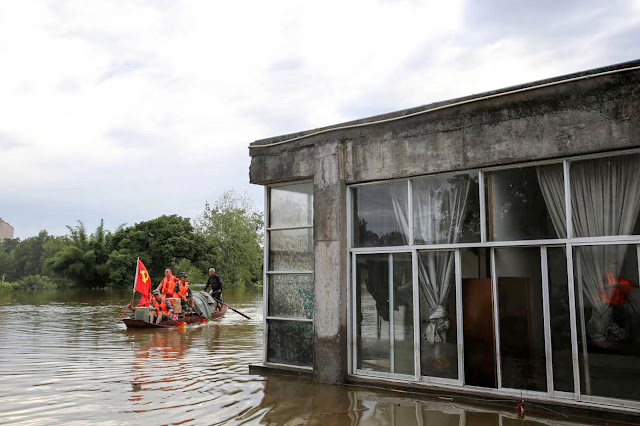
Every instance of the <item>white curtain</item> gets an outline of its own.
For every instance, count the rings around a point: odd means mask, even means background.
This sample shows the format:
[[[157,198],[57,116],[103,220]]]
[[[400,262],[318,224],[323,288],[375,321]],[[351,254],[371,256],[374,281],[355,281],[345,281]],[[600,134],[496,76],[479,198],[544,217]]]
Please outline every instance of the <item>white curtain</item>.
[[[574,237],[588,237],[631,234],[640,210],[640,156],[634,155],[576,162],[571,164],[570,175],[572,214]],[[607,272],[619,276],[627,248],[626,245],[595,246],[577,247],[574,262],[577,267],[576,279],[593,307],[592,315],[587,325],[587,331],[594,343],[603,346],[626,338],[627,333],[612,321],[611,307],[604,302],[606,290],[604,276]],[[564,213],[564,189],[561,168],[548,166],[538,168],[538,178],[554,227],[560,236],[566,235],[566,223]]]
[[[410,233],[407,209],[408,211],[408,191],[406,185],[400,190],[399,190],[393,186],[388,187],[391,193],[391,199],[395,217],[402,231],[404,244],[409,244],[408,238]]]
[[[425,244],[443,244],[459,242],[472,178],[468,175],[459,175],[446,179],[433,179],[417,180],[413,186],[415,235],[415,239]],[[445,342],[449,323],[448,314],[446,310],[446,301],[451,289],[454,273],[454,256],[452,251],[428,251],[420,254],[418,265],[420,289],[432,311],[424,338],[430,343]]]

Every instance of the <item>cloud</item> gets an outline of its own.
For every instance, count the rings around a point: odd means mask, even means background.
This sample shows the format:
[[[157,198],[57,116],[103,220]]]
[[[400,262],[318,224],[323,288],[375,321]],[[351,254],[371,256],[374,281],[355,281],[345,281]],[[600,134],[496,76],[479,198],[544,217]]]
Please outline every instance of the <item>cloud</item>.
[[[17,140],[2,133],[0,133],[0,151],[7,151],[22,147],[28,146],[28,144]]]
[[[45,0],[24,2],[0,0],[0,56],[3,60],[0,100],[0,215],[14,224],[18,236],[29,236],[43,228],[64,232],[64,226],[80,219],[95,223],[102,217],[113,226],[175,213],[192,216],[200,212],[205,200],[214,201],[226,188],[248,191],[261,208],[262,188],[248,185],[248,143],[257,139],[321,126],[637,58],[640,3],[619,1],[604,8],[597,2],[515,2],[496,0],[480,5],[470,1],[327,1],[316,4],[291,0],[235,2],[207,2],[143,0],[65,1]]]

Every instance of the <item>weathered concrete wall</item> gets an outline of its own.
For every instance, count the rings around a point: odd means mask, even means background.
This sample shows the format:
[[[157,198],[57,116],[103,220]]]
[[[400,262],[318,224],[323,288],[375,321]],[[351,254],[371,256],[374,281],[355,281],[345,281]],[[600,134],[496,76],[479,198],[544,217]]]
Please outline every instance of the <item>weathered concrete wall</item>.
[[[640,146],[640,71],[626,71],[489,99],[385,123],[345,130],[337,130],[270,147],[256,146],[282,140],[287,136],[255,142],[250,149],[251,161],[250,177],[251,183],[266,184],[312,178],[314,183],[315,293],[315,376],[319,381],[342,382],[347,368],[347,273],[346,184],[469,169],[622,149]],[[387,115],[381,118],[394,117],[432,107],[433,105]],[[640,66],[638,62],[624,66]]]

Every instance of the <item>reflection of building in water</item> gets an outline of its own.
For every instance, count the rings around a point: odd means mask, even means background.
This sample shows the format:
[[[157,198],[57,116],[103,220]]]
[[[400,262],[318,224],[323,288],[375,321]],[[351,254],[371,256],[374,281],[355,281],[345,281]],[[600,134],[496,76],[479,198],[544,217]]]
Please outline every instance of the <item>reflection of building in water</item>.
[[[424,398],[417,401],[414,395],[397,394],[379,391],[372,392],[364,391],[358,388],[347,388],[314,383],[308,380],[287,376],[268,375],[265,380],[264,397],[253,411],[258,412],[263,411],[265,415],[259,419],[261,423],[269,424],[348,425],[386,425],[395,426],[416,425],[457,426],[552,425],[556,426],[571,425],[598,424],[598,419],[573,418],[542,410],[534,405],[525,407],[526,413],[524,421],[512,407],[493,404],[485,406],[470,403],[457,398],[433,399]]]
[[[0,242],[4,239],[13,239],[14,237],[14,229],[11,225],[0,218]]]
[[[252,143],[250,182],[266,186],[265,309],[265,366],[310,372],[317,380],[336,383],[366,379],[463,392],[473,391],[499,398],[527,396],[541,401],[640,413],[640,388],[635,383],[640,374],[640,292],[638,285],[640,244],[640,61],[629,63],[361,120],[351,123]]]

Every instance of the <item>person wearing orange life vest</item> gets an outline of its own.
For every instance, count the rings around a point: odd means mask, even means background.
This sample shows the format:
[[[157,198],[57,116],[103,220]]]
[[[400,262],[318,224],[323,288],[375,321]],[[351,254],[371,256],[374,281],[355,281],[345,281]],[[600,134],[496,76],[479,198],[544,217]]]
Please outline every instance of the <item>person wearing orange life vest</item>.
[[[180,273],[180,280],[176,283],[175,288],[175,294],[181,299],[183,307],[186,308],[187,302],[193,311],[194,307],[194,301],[191,290],[189,287],[189,283],[187,282],[188,274],[184,273]]]
[[[157,290],[164,295],[169,298],[178,297],[178,295],[174,295],[175,291],[176,284],[179,279],[173,275],[171,268],[165,268],[165,278],[161,282],[156,289]]]
[[[603,290],[600,296],[602,302],[610,307],[611,311],[611,321],[621,329],[628,330],[628,320],[626,314],[626,306],[630,299],[633,287],[630,281],[619,273],[608,272],[603,275]],[[610,265],[609,271],[616,271],[620,270],[615,262]]]
[[[154,322],[154,317],[157,315],[155,322],[157,324],[161,322],[165,319],[169,319],[172,312],[173,312],[171,304],[167,302],[167,295],[160,293],[157,289],[152,292],[153,297],[151,301],[150,310],[150,322]]]
[[[621,307],[625,305],[631,294],[632,286],[631,282],[621,275],[616,275],[611,272],[605,273],[603,278],[604,284],[604,291],[601,297],[602,302],[613,307]]]

